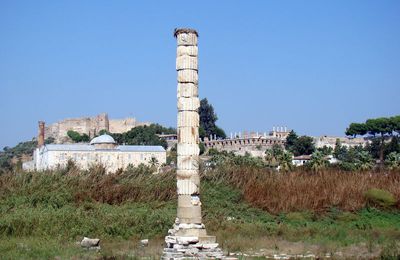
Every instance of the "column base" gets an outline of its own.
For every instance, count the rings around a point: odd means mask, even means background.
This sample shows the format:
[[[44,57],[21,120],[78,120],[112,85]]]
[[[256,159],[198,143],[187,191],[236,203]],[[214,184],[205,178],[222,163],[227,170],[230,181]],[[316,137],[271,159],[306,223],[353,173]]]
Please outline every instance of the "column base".
[[[218,247],[218,243],[215,243],[215,236],[191,237],[167,236],[165,240],[166,240],[166,248],[164,248],[163,254],[161,257],[162,260],[189,259],[227,259],[224,255],[222,250]]]
[[[216,241],[216,237],[208,235],[207,234],[204,224],[179,224],[179,220],[177,219],[172,229],[168,231],[169,235],[165,237],[166,246],[161,257],[162,260],[189,259],[229,259],[223,255],[223,251],[218,247],[219,245]]]

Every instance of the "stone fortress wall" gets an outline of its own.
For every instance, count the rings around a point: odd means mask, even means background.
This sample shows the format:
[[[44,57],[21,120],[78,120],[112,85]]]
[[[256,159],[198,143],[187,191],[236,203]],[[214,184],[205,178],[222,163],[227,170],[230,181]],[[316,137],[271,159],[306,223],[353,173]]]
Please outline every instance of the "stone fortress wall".
[[[126,132],[137,126],[149,125],[152,123],[146,122],[138,122],[135,118],[115,119],[109,119],[108,114],[106,113],[102,113],[98,115],[93,117],[71,118],[60,121],[52,124],[46,127],[45,132],[45,139],[51,137],[55,139],[55,143],[65,143],[69,141],[67,134],[68,131],[71,130],[75,131],[81,134],[87,134],[91,139],[95,136],[102,130],[106,130],[112,133],[121,133]]]
[[[239,155],[244,155],[246,152],[254,156],[262,156],[266,149],[270,149],[274,145],[284,146],[286,138],[290,131],[286,128],[280,127],[275,127],[268,133],[249,132],[245,131],[241,133],[231,133],[229,138],[223,139],[219,139],[215,137],[211,136],[209,138],[205,138],[203,142],[207,150],[213,148],[220,151],[224,151],[233,152]]]
[[[233,152],[239,155],[244,155],[246,152],[254,156],[263,156],[266,149],[271,149],[273,145],[278,145],[284,147],[286,140],[286,138],[290,132],[286,127],[273,127],[273,130],[268,133],[249,132],[245,131],[241,133],[231,133],[230,136],[224,139],[220,139],[213,136],[204,139],[203,142],[207,150],[213,148],[219,151]],[[321,148],[325,146],[335,148],[337,139],[342,145],[347,147],[364,146],[370,141],[366,138],[356,138],[332,136],[322,136],[318,137],[313,137],[315,148]]]

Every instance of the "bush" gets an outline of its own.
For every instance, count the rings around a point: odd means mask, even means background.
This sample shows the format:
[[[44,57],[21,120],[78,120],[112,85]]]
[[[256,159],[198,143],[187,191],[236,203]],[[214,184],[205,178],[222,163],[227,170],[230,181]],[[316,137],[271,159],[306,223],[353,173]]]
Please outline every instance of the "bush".
[[[399,169],[400,167],[400,153],[394,152],[393,152],[388,155],[386,160],[385,161],[385,162],[390,170]]]
[[[88,142],[90,139],[88,135],[84,133],[84,134],[81,135],[81,134],[75,131],[71,130],[70,129],[67,133],[67,135],[72,141],[76,143],[83,142]]]
[[[373,205],[377,205],[383,207],[388,207],[392,206],[396,204],[396,200],[394,196],[390,192],[386,191],[387,190],[372,188],[374,189],[369,189],[365,194],[366,200],[367,198],[368,203],[372,203]]]

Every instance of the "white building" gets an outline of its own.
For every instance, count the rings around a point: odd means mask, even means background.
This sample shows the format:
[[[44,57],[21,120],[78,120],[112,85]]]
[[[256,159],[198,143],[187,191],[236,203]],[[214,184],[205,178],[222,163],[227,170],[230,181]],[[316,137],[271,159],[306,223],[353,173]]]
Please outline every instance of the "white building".
[[[339,141],[342,146],[351,147],[359,146],[363,146],[364,147],[368,142],[368,140],[364,138],[353,138],[345,137],[325,136],[322,136],[318,137],[314,137],[314,143],[316,148],[321,148],[325,146],[330,147],[334,149],[336,145],[336,142]]]
[[[113,138],[108,135],[103,135],[93,139],[89,144],[44,144],[39,146],[34,152],[33,161],[27,162],[23,164],[23,169],[28,170],[42,170],[55,169],[59,167],[65,167],[70,159],[81,169],[85,170],[93,165],[100,164],[104,166],[107,172],[114,172],[119,169],[125,169],[129,165],[136,166],[140,164],[150,164],[155,162],[159,165],[166,163],[166,150],[161,146],[120,145],[117,145]]]
[[[311,155],[303,155],[299,156],[293,157],[292,162],[293,165],[297,167],[298,166],[302,166],[309,162],[311,159]]]

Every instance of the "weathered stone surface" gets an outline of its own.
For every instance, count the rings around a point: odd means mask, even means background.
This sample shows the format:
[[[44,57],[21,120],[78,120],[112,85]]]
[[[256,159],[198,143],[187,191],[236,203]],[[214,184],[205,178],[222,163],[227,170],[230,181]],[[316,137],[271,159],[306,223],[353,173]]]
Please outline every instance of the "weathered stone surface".
[[[193,195],[187,194],[180,194],[182,195],[178,196],[178,201],[179,205],[182,205],[183,207],[187,207],[191,206],[191,196]],[[180,230],[179,229],[179,225],[182,223],[177,223],[179,224],[174,224],[174,229]]]
[[[93,247],[98,247],[100,243],[100,239],[93,239],[86,237],[84,237],[82,241],[80,243],[81,246],[84,247],[88,248]]]
[[[184,170],[198,170],[199,168],[199,158],[197,155],[191,156],[183,156],[179,155],[177,158],[177,165],[179,169]]]
[[[184,46],[182,45],[177,47],[177,56],[189,55],[190,56],[198,56],[198,47],[196,46]]]
[[[183,224],[179,224],[179,229],[205,229],[205,225],[203,224],[196,224],[190,223],[192,224],[181,223]]]
[[[184,127],[179,127],[177,130],[178,137],[178,141],[179,143],[190,144],[199,144],[199,131],[198,127],[182,126]]]
[[[199,126],[199,116],[197,111],[181,111],[179,112],[178,113],[177,120],[178,128],[185,127],[190,127],[190,132],[180,133],[182,134],[191,136],[195,134],[197,132],[192,129],[198,128]],[[186,98],[182,98],[182,106],[187,106],[187,107],[193,104],[193,105],[197,106],[197,100],[186,100]],[[186,137],[185,136],[181,136],[184,137]]]
[[[182,223],[188,223],[186,224],[196,223],[200,224],[202,223],[202,219],[201,216],[197,217],[193,217],[193,216],[189,218],[181,218]]]
[[[176,244],[174,244],[173,247],[175,249],[183,249],[186,247],[184,245]]]
[[[142,246],[148,246],[149,240],[147,239],[142,239],[144,240],[140,240],[141,247]]]
[[[196,194],[199,192],[198,187],[198,186],[191,181],[189,180],[177,180],[177,189],[178,195],[187,195]]]
[[[208,249],[214,249],[218,247],[220,245],[217,243],[206,243],[201,245],[203,245],[203,248]]]
[[[197,174],[197,170],[177,170],[177,177],[180,178],[189,178]]]
[[[178,98],[178,104],[177,102],[178,111],[180,111],[184,113],[185,114],[188,112],[197,112],[197,111],[200,106],[200,102],[198,98],[196,97],[189,98],[185,98],[181,97],[182,98]],[[189,113],[188,115],[185,116],[189,116]],[[183,120],[185,120],[184,118]]]
[[[180,229],[176,234],[176,235],[181,237],[194,236],[199,237],[208,235],[207,234],[205,229]]]
[[[198,97],[198,89],[196,85],[192,83],[178,83],[177,93],[177,97]]]
[[[188,156],[199,155],[200,150],[198,145],[196,144],[182,144],[178,143],[177,146],[177,155],[180,156]],[[178,170],[180,170],[179,167]]]
[[[185,56],[178,56],[176,59],[176,69],[179,70],[189,69],[194,70],[198,70],[198,66],[197,57],[193,57],[188,55],[183,55]]]
[[[168,243],[175,244],[177,243],[177,239],[176,236],[166,236],[165,238],[165,242]]]
[[[186,218],[201,218],[201,207],[199,206],[194,206],[190,207],[180,207],[177,209],[177,213],[178,217],[183,219]]]
[[[199,253],[199,249],[197,248],[189,248],[185,253],[186,255],[190,255],[195,256]]]
[[[195,236],[193,236],[179,237],[178,235],[177,239],[177,243],[183,245],[187,245],[191,243],[195,243],[199,242],[199,238]]]
[[[187,70],[179,70],[178,72],[178,76],[177,78],[179,83],[191,83],[198,84],[198,74],[196,70],[191,70],[185,69]]]
[[[180,46],[184,46],[197,45],[197,36],[195,34],[189,33],[182,33],[178,35],[177,36],[177,45]]]

